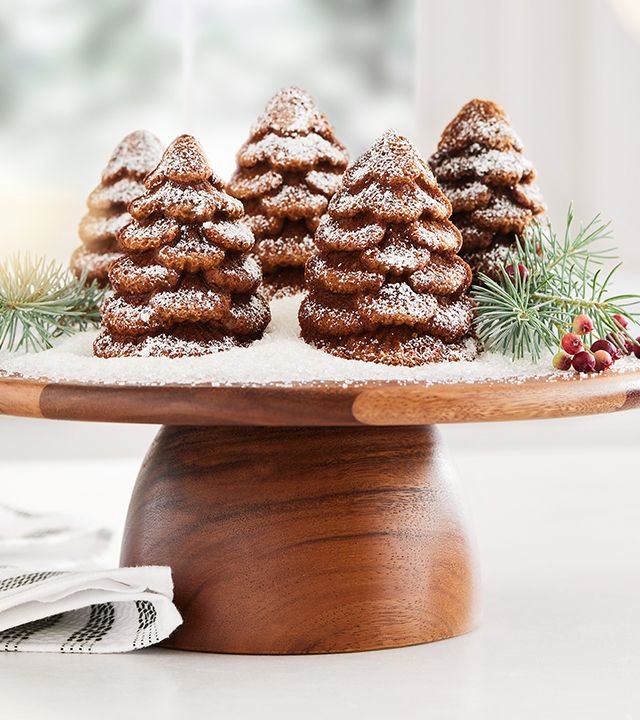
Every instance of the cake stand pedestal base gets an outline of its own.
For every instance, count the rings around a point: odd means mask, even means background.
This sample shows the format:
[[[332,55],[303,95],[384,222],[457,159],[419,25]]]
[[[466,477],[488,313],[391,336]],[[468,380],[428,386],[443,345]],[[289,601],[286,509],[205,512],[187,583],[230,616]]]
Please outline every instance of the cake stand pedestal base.
[[[441,454],[433,427],[165,427],[160,430],[144,461],[129,508],[121,556],[122,565],[170,565],[173,571],[176,604],[185,621],[163,645],[181,649],[214,652],[265,654],[329,653],[398,647],[449,638],[470,631],[476,623],[476,578],[475,565],[455,480]]]

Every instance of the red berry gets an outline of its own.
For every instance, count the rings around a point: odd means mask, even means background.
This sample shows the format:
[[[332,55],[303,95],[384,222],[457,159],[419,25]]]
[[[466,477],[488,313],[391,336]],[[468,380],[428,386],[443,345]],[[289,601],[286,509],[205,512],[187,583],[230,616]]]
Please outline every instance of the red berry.
[[[592,320],[585,314],[581,314],[576,316],[573,322],[572,328],[575,333],[579,335],[585,335],[593,331],[594,327]]]
[[[594,353],[595,361],[595,369],[597,372],[601,372],[607,369],[612,366],[614,362],[611,355],[605,350],[598,350]]]
[[[596,360],[593,354],[587,351],[580,351],[573,358],[572,364],[574,369],[575,370],[580,373],[590,373],[594,371],[596,366]]]
[[[528,277],[529,273],[528,269],[522,264],[518,264],[518,273],[520,277],[521,281],[524,281]],[[514,264],[509,264],[505,269],[508,276],[512,281],[515,280],[516,273]]]
[[[583,349],[583,341],[577,334],[573,333],[568,333],[563,336],[561,343],[562,349],[570,355],[574,355],[579,352]]]
[[[552,363],[554,368],[556,369],[565,371],[570,369],[572,366],[572,356],[568,354],[561,349],[553,358]]]
[[[627,328],[629,323],[627,319],[623,316],[619,314],[615,314],[614,313],[613,318],[618,326],[625,329]]]
[[[640,359],[640,337],[638,337],[637,339],[636,337],[636,342],[633,348],[633,352],[636,358]]]
[[[554,368],[565,371],[571,369],[572,365],[573,356],[569,354],[562,350],[559,350],[554,356],[552,362]]]
[[[617,347],[611,342],[609,340],[599,339],[594,342],[591,346],[590,350],[594,353],[600,350],[604,350],[610,355],[614,362],[621,357],[621,355]]]

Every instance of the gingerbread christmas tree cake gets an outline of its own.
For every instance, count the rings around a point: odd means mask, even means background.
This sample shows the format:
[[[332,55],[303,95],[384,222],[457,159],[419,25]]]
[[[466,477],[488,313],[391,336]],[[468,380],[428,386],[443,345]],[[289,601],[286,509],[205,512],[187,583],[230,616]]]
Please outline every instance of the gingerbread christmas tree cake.
[[[100,358],[133,355],[169,356],[202,355],[250,343],[261,336],[270,319],[269,306],[255,293],[262,279],[259,264],[247,252],[253,247],[254,237],[246,221],[242,204],[224,191],[222,180],[213,173],[198,142],[191,136],[181,135],[168,147],[156,169],[145,180],[146,192],[128,206],[134,220],[119,231],[118,239],[125,255],[111,266],[109,276],[114,291],[103,304],[103,329],[94,344],[94,351]]]
[[[443,191],[452,203],[453,211],[452,220],[461,232],[463,239],[462,254],[475,271],[480,271],[495,277],[517,236],[521,236],[535,216],[543,212],[545,208],[540,192],[534,181],[536,176],[533,166],[522,154],[523,146],[502,109],[493,102],[475,99],[464,106],[443,132],[436,153],[430,158],[430,165]]]
[[[82,245],[76,249],[71,258],[71,270],[80,278],[84,272],[87,282],[97,281],[102,287],[108,283],[108,269],[112,262],[121,256],[116,237],[117,232],[132,219],[126,208],[130,202],[144,193],[143,178],[158,165],[162,152],[162,144],[151,132],[137,131],[126,136],[115,149],[102,175],[100,184],[90,193],[87,200],[88,212],[83,218],[78,229]]]
[[[308,293],[300,308],[299,319],[304,340],[330,353],[348,358],[410,366],[433,362],[474,358],[479,351],[471,329],[473,304],[466,292],[471,280],[470,267],[456,255],[462,243],[460,233],[450,221],[451,205],[440,189],[429,167],[408,139],[388,131],[344,175],[341,186],[332,199],[314,237],[320,252],[307,262],[305,279]]]
[[[348,162],[347,150],[336,138],[328,121],[308,94],[296,88],[288,88],[275,95],[253,127],[249,138],[237,154],[238,168],[228,186],[229,192],[243,202],[256,238],[255,253],[261,263],[268,294],[291,294],[302,290],[305,261],[314,253],[314,233],[331,197],[336,190]]]

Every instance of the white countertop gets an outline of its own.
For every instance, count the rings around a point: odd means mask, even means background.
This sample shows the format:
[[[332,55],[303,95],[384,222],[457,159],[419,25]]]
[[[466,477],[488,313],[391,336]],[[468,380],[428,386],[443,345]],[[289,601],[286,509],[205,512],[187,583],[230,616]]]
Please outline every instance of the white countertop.
[[[345,655],[298,657],[261,657],[210,655],[154,649],[118,656],[77,656],[0,654],[0,716],[19,720],[80,717],[103,718],[203,718],[342,718],[527,719],[631,720],[640,717],[640,478],[637,436],[639,411],[614,416],[561,421],[443,428],[451,454],[460,473],[477,534],[483,570],[484,617],[480,628],[467,636],[412,648]],[[117,428],[109,430],[109,453],[130,453],[127,457],[89,460],[105,437],[103,426],[37,423],[3,418],[0,429],[0,500],[34,509],[67,509],[121,525],[130,488],[140,462],[130,448],[145,447],[152,428]],[[12,439],[30,427],[31,461],[21,461]],[[70,443],[82,443],[76,452]]]

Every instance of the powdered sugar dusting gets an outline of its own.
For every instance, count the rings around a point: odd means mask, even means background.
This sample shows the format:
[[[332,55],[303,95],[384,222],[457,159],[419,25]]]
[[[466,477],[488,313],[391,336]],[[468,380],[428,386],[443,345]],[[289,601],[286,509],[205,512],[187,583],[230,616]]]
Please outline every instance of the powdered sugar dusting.
[[[330,202],[329,213],[335,217],[371,213],[377,219],[394,222],[406,222],[417,219],[424,213],[443,220],[451,215],[451,205],[439,188],[431,171],[413,144],[406,138],[388,130],[345,172],[341,186]]]
[[[113,263],[121,257],[121,253],[117,252],[94,252],[88,251],[79,247],[72,257],[71,265],[81,275],[85,272],[87,276],[91,275],[96,277],[106,275],[112,263]]]
[[[480,179],[490,184],[511,186],[532,175],[534,166],[518,152],[489,149],[475,154],[450,157],[441,161],[437,168],[438,178],[442,181],[458,181],[468,177]]]
[[[122,205],[126,207],[130,202],[144,193],[144,187],[142,183],[128,177],[124,177],[111,184],[101,184],[92,191],[88,198],[87,203],[89,209],[99,211],[114,209],[114,205]]]
[[[478,224],[482,227],[506,235],[510,231],[522,233],[531,218],[531,212],[528,208],[517,205],[507,195],[495,193],[486,207],[475,209],[469,213],[469,220]]]
[[[324,195],[312,192],[304,183],[283,185],[274,195],[263,197],[261,201],[261,206],[266,212],[278,217],[282,217],[290,219],[295,219],[320,216],[327,207],[328,201]]]
[[[281,90],[273,96],[267,105],[263,114],[256,122],[251,131],[253,135],[259,135],[270,131],[283,135],[307,134],[311,132],[316,132],[330,137],[332,133],[331,127],[326,118],[318,109],[314,101],[309,94],[297,87],[289,87]]]
[[[325,162],[338,167],[346,165],[347,159],[346,151],[334,141],[330,142],[318,134],[312,133],[308,135],[290,137],[273,134],[269,134],[256,141],[251,141],[238,152],[238,162],[241,167],[252,167],[259,163],[267,162],[271,168],[284,171],[308,169],[313,168],[319,163]]]
[[[362,257],[367,267],[374,270],[392,273],[397,275],[414,272],[425,267],[430,262],[430,254],[423,248],[414,246],[402,237],[393,237],[393,231],[389,231],[389,237],[383,244],[370,249],[363,252]]]
[[[342,176],[340,170],[336,170],[329,172],[321,172],[313,170],[308,172],[305,179],[308,185],[312,188],[324,194],[329,197],[335,193],[339,188]]]
[[[347,185],[343,184],[342,189],[330,200],[329,211],[333,216],[348,216],[361,215],[369,212],[378,220],[389,222],[408,222],[419,218],[426,213],[434,218],[447,219],[451,212],[451,206],[444,196],[439,193],[431,195],[416,184],[406,184],[390,187],[373,180],[360,190],[352,192]]]
[[[242,200],[256,239],[255,253],[260,258],[265,274],[265,287],[268,294],[294,294],[302,288],[305,263],[313,249],[313,235],[332,195],[339,187],[342,174],[348,163],[347,149],[337,140],[327,119],[318,109],[308,94],[296,88],[288,88],[276,94],[252,129],[250,137],[239,150],[237,157],[238,167],[228,185],[229,193]]]
[[[87,200],[89,211],[80,222],[79,235],[83,245],[74,251],[70,265],[74,273],[79,277],[85,273],[87,282],[97,281],[102,285],[108,285],[108,270],[112,261],[118,256],[115,252],[118,247],[116,235],[131,219],[127,209],[128,204],[144,192],[142,179],[158,162],[162,149],[160,142],[154,135],[145,131],[137,131],[126,136],[116,148],[103,172],[101,183],[92,191]]]
[[[139,130],[131,133],[124,138],[114,151],[102,175],[102,181],[107,184],[124,175],[141,179],[151,171],[157,164],[162,153],[162,145],[159,139],[153,134],[145,130]]]
[[[522,154],[522,144],[510,125],[507,116],[499,106],[489,101],[474,99],[465,105],[444,130],[436,152],[430,159],[430,165],[443,191],[451,202],[453,209],[452,221],[460,230],[464,241],[463,249],[466,253],[480,251],[494,243],[522,234],[535,215],[542,213],[545,209],[539,190],[533,184],[536,174],[532,164]]]
[[[185,223],[203,222],[214,218],[218,212],[224,212],[235,218],[241,217],[243,213],[243,206],[239,201],[220,191],[207,182],[196,182],[192,185],[166,180],[163,184],[156,187],[132,202],[130,206],[131,213],[136,220],[145,221],[154,214],[159,213]]]
[[[221,179],[214,174],[198,141],[192,136],[184,134],[175,139],[165,151],[157,167],[145,180],[146,188],[152,188],[166,179],[182,183],[190,183],[210,181],[218,188],[222,185]]]
[[[87,247],[90,247],[91,243],[112,240],[115,244],[115,237],[117,232],[131,221],[131,217],[126,211],[120,214],[105,216],[88,214],[84,216],[80,224],[79,231],[80,236]]]
[[[412,284],[411,275],[429,266],[433,234],[441,251],[449,244],[449,253],[439,255],[439,275],[461,280],[456,286],[440,283],[451,295],[464,296],[470,277],[459,270],[461,262],[455,255],[461,239],[448,220],[452,207],[438,187],[424,160],[410,141],[389,130],[346,171],[340,188],[330,201],[327,214],[322,218],[316,235],[320,261],[308,264],[305,279],[309,296],[302,303],[299,318],[303,338],[313,345],[345,358],[413,366],[442,361],[471,359],[478,350],[470,334],[471,304],[467,297],[461,298],[460,312],[454,312],[447,304],[442,320],[434,318],[441,308],[437,297],[423,276]],[[358,225],[363,233],[356,236]]]
[[[571,377],[572,373],[550,372],[550,357],[544,357],[537,365],[528,360],[515,362],[502,355],[485,353],[476,360],[434,364],[411,368],[350,360],[327,354],[300,340],[297,319],[299,296],[274,300],[271,305],[273,320],[263,338],[246,348],[235,348],[203,357],[186,357],[173,359],[158,357],[126,357],[107,359],[93,357],[91,348],[96,332],[88,332],[60,341],[54,349],[36,354],[0,352],[0,372],[56,381],[126,385],[204,384],[214,386],[242,385],[255,386],[274,384],[281,386],[314,382],[336,382],[347,385],[369,381],[397,381],[409,383],[475,383],[496,380],[519,383],[531,378],[548,376],[549,381],[559,381]],[[640,363],[634,358],[627,358],[616,363],[615,372],[640,370]]]
[[[479,142],[486,146],[503,149],[509,147],[521,150],[523,145],[510,124],[507,116],[499,106],[490,101],[475,99],[466,104],[444,130],[438,146],[438,151],[445,152],[457,151],[470,145],[475,142]]]
[[[358,296],[357,303],[358,310],[363,318],[376,325],[396,325],[423,326],[434,316],[438,307],[437,301],[434,295],[417,293],[405,282],[388,282],[382,286],[378,292],[372,295],[364,294]]]
[[[413,144],[406,138],[391,130],[387,130],[347,171],[344,180],[346,187],[356,186],[363,182],[367,182],[373,179],[384,185],[392,184],[400,182],[405,183],[419,179],[430,189],[436,190],[437,186],[432,172]]]

